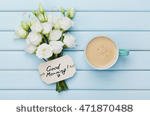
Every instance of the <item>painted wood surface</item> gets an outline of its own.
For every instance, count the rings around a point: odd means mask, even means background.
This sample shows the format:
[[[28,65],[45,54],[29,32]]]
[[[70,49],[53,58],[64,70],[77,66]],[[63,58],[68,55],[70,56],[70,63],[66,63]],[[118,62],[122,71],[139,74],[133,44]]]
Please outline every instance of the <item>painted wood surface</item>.
[[[39,64],[43,62],[42,60],[38,59],[35,55],[31,55],[23,51],[1,51],[0,54],[1,61],[0,62],[1,66],[0,67],[1,70],[14,70],[12,69],[21,70],[30,70],[37,69]],[[117,61],[116,65],[115,65],[110,69],[115,70],[148,70],[150,69],[150,65],[148,64],[150,59],[150,51],[131,51],[129,56],[127,57],[119,57],[118,61]],[[92,68],[87,64],[84,53],[83,51],[66,51],[65,50],[64,55],[66,54],[71,56],[75,62],[77,69],[82,70],[93,70],[93,68]]]
[[[96,36],[97,36],[101,35],[110,37],[111,39],[117,43],[120,48],[124,48],[130,50],[150,50],[150,31],[115,31],[79,31],[75,32],[71,32],[71,34],[72,34],[76,37],[77,45],[75,48],[68,49],[71,50],[84,50],[87,44],[90,40]],[[5,32],[0,32],[0,40],[4,40],[6,41],[1,41],[0,46],[0,51],[5,50],[12,50],[10,51],[17,50],[21,50],[23,51],[26,46],[25,41],[21,39],[17,39],[14,32],[10,32],[4,31]]]
[[[79,11],[150,11],[150,1],[148,0],[113,0],[81,0],[46,0],[47,1],[43,0],[14,0],[11,2],[12,0],[0,0],[1,1],[0,8],[1,11],[30,11],[37,8],[38,3],[42,3],[47,10],[48,10],[52,9],[57,10],[57,8],[61,6],[66,7],[72,7]]]
[[[93,0],[89,1],[85,0],[31,0],[21,0],[0,0],[0,73],[0,99],[150,99],[150,63],[149,65],[150,57],[150,0]],[[25,45],[24,40],[15,39],[14,31],[15,29],[23,18],[34,9],[36,9],[39,3],[43,4],[47,11],[53,10],[53,12],[59,12],[57,10],[59,6],[65,7],[73,7],[77,10],[74,27],[71,29],[71,33],[76,37],[78,46],[76,48],[65,50],[65,54],[72,56],[76,64],[77,72],[75,76],[67,80],[70,90],[59,94],[55,91],[55,85],[46,85],[41,81],[37,70],[38,66],[42,61],[35,57],[24,52]],[[106,71],[98,71],[91,68],[87,63],[84,56],[84,49],[89,40],[98,35],[102,35],[110,37],[118,44],[120,48],[131,50],[129,57],[120,57],[115,66]]]
[[[69,99],[76,100],[93,100],[91,99],[97,100],[101,99],[106,100],[128,100],[143,99],[148,100],[150,97],[150,91],[146,90],[72,90],[61,93],[56,93],[56,91],[46,90],[2,90],[1,89],[0,94],[1,99],[28,99],[32,100],[35,99],[42,100],[40,99],[45,99],[50,100],[48,99],[57,100],[64,100]]]
[[[74,20],[75,22],[74,27],[70,30],[83,30],[81,31],[88,30],[150,30],[150,22],[149,24],[150,18],[150,13],[148,12],[77,12]],[[21,21],[26,17],[28,16],[28,12],[0,12],[1,21],[0,24],[0,30],[7,30],[5,31],[14,30],[18,26],[20,21]]]
[[[141,90],[148,90],[150,89],[150,85],[149,84],[150,80],[149,75],[150,77],[150,71],[105,71],[78,71],[74,77],[67,80],[67,82],[69,86],[70,89],[75,90],[80,90],[84,89],[89,90],[103,90],[107,89],[112,90],[110,89],[117,90]],[[15,89],[15,90],[19,89],[21,90],[22,89],[27,90],[25,89],[32,90],[53,90],[55,89],[55,85],[54,84],[50,85],[47,85],[42,82],[41,81],[38,71],[17,71],[19,72],[13,71],[1,71],[0,74],[0,83],[1,81],[0,89],[6,90],[11,90]],[[14,82],[15,80],[15,84]]]

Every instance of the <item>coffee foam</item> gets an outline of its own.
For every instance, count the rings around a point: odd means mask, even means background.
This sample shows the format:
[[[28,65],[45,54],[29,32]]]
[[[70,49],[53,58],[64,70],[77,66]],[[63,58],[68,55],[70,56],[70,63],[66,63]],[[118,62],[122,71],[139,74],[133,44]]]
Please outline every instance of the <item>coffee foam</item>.
[[[113,64],[116,59],[116,58],[118,54],[118,52],[117,54],[118,50],[116,44],[110,39],[106,37],[102,36],[100,37],[96,37],[89,42],[86,49],[86,56],[88,60],[89,63],[93,66],[99,68],[104,68]]]

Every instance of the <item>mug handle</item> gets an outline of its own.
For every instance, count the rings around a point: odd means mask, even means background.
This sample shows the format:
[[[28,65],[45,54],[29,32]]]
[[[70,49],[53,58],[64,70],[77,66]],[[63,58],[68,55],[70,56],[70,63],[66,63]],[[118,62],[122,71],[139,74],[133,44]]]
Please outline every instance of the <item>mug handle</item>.
[[[119,49],[119,55],[122,56],[128,56],[129,54],[129,50],[123,49]]]

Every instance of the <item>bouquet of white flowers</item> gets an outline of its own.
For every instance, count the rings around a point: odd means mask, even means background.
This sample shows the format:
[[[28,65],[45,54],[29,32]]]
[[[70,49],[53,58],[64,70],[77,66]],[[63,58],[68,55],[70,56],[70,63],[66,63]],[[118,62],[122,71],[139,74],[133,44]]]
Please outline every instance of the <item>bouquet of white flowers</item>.
[[[27,21],[23,21],[22,20],[21,25],[16,31],[16,35],[20,38],[25,39],[27,44],[26,51],[27,52],[31,54],[35,54],[38,58],[45,60],[43,61],[48,61],[59,57],[62,56],[63,53],[62,52],[64,48],[71,48],[75,46],[75,38],[67,31],[73,26],[73,22],[72,20],[74,17],[75,13],[74,9],[71,8],[66,10],[62,8],[60,10],[61,15],[54,16],[54,15],[46,13],[42,6],[40,5],[39,4],[39,9],[36,11],[31,12],[33,13],[34,19],[32,18],[31,20]],[[60,92],[68,89],[68,87],[64,80],[56,83],[56,91]]]

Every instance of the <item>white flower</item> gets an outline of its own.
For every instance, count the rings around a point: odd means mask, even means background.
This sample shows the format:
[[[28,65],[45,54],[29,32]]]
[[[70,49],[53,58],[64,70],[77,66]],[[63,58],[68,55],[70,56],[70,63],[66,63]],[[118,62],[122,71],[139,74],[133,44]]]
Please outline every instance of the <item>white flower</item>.
[[[60,27],[59,23],[55,23],[54,25],[53,23],[53,26],[55,30],[59,30],[60,28]]]
[[[53,18],[53,22],[52,22],[55,30],[56,29],[60,29],[61,27],[60,28],[60,23],[59,23],[62,18],[61,16],[56,16],[54,17]]]
[[[35,46],[31,44],[26,46],[28,47],[24,50],[27,52],[31,54],[33,54],[36,50],[36,46]]]
[[[75,42],[76,40],[72,35],[68,33],[69,34],[65,34],[64,36],[64,40],[63,41],[66,46],[70,48],[75,46]]]
[[[62,49],[63,51],[63,46],[64,44],[60,41],[50,41],[50,45],[54,54],[57,54],[61,53]]]
[[[52,26],[50,22],[45,22],[47,23],[42,23],[43,28],[43,32],[44,34],[48,34],[52,29]]]
[[[40,22],[34,22],[31,26],[31,30],[34,32],[40,32],[44,29],[43,28]]]
[[[51,46],[54,45],[62,46],[63,48],[64,44],[62,41],[50,41],[50,44]]]
[[[52,30],[50,33],[49,40],[56,41],[60,39],[62,35],[62,31],[58,30]]]
[[[48,14],[47,18],[48,16],[48,22],[50,22],[52,26],[53,22],[53,15],[52,14]]]
[[[42,39],[42,38],[41,34],[34,32],[30,32],[27,38],[28,40],[29,38],[30,43],[37,46],[38,45],[41,43]]]
[[[25,39],[28,35],[28,31],[27,33],[22,27],[19,27],[16,31],[16,35],[20,37],[21,38]]]
[[[45,43],[41,45],[37,48],[36,54],[37,58],[38,56],[41,60],[42,58],[47,59],[53,55],[53,53],[50,45],[49,45]]]
[[[49,21],[54,28],[55,29],[60,29],[59,20],[60,22],[61,16],[54,16],[51,14],[49,14],[48,17],[48,23]]]
[[[28,37],[26,40],[27,45],[30,45],[31,43]]]
[[[72,27],[70,26],[73,26],[73,21],[67,17],[62,17],[60,21],[59,22],[60,28],[64,30],[67,30]]]
[[[52,19],[53,24],[57,23],[61,20],[62,16],[56,15],[58,16],[53,16]]]
[[[63,51],[63,47],[61,46],[55,45],[57,46],[51,46],[52,50],[52,51],[54,54],[58,54],[61,53],[62,49]]]

